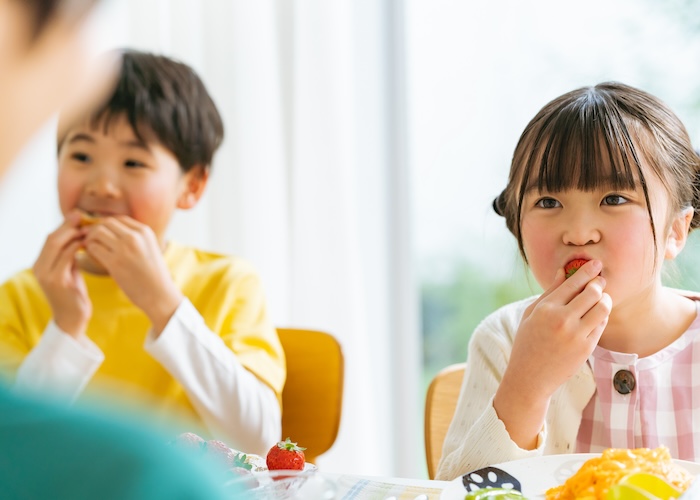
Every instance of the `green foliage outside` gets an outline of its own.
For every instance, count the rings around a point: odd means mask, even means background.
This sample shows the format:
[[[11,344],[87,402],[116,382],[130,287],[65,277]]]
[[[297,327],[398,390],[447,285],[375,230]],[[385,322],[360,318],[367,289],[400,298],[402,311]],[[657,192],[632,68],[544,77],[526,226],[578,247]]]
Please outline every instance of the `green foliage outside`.
[[[421,287],[421,303],[424,367],[424,383],[426,387],[430,379],[442,368],[450,364],[466,361],[467,345],[474,329],[487,315],[506,304],[538,293],[539,289],[533,279],[527,275],[524,269],[516,269],[509,278],[494,278],[492,273],[485,272],[481,264],[464,260],[457,264],[447,280],[439,281],[424,280]]]

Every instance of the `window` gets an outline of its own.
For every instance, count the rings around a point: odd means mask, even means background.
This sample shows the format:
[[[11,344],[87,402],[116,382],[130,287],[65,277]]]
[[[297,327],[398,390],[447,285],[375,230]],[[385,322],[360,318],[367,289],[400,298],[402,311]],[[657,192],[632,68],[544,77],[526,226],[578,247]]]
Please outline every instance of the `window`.
[[[618,80],[646,90],[666,101],[685,123],[696,145],[700,139],[700,35],[698,28],[700,2],[677,0],[669,2],[592,0],[584,3],[555,1],[478,3],[442,0],[423,2],[412,0],[406,8],[410,164],[413,173],[414,233],[421,290],[425,390],[426,383],[439,369],[451,363],[465,361],[468,338],[480,320],[501,305],[540,291],[521,263],[515,240],[491,208],[492,199],[505,187],[513,149],[525,125],[546,102],[568,90],[609,80]],[[668,278],[669,284],[698,289],[700,282],[698,235],[694,235]]]

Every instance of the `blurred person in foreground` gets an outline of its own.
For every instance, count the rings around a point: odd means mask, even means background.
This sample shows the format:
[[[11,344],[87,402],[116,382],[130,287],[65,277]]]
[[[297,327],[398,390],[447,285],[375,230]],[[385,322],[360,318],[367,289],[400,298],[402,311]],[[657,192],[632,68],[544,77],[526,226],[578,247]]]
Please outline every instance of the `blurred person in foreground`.
[[[3,499],[66,498],[193,499],[197,498],[216,499],[225,497],[215,471],[167,446],[159,434],[96,412],[72,409],[16,396],[0,387],[0,481]],[[95,69],[92,76],[81,32],[96,1],[28,0],[0,0],[0,158],[0,179],[29,137],[62,105],[69,110],[74,102],[93,103],[108,89],[112,72],[103,68]],[[231,498],[235,493],[229,491],[226,497]],[[99,81],[91,78],[100,73]]]

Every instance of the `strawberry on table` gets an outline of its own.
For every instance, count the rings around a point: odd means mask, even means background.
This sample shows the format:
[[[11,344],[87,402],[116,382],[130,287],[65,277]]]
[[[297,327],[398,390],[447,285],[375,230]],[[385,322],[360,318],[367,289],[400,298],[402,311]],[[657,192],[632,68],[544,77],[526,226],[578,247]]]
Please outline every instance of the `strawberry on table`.
[[[300,447],[288,437],[285,441],[281,441],[274,445],[268,452],[266,459],[266,463],[269,470],[304,470],[305,458],[303,450],[307,448]]]
[[[565,273],[565,277],[568,278],[572,276],[581,267],[589,260],[583,259],[574,259],[567,263],[564,268]]]

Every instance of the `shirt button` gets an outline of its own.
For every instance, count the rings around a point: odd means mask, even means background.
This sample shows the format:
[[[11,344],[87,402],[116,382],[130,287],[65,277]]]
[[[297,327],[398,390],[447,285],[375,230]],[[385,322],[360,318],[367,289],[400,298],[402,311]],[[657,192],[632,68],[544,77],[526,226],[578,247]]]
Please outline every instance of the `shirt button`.
[[[626,370],[620,370],[614,375],[613,384],[618,393],[623,394],[623,395],[628,394],[634,390],[636,383],[634,376],[630,371]]]

